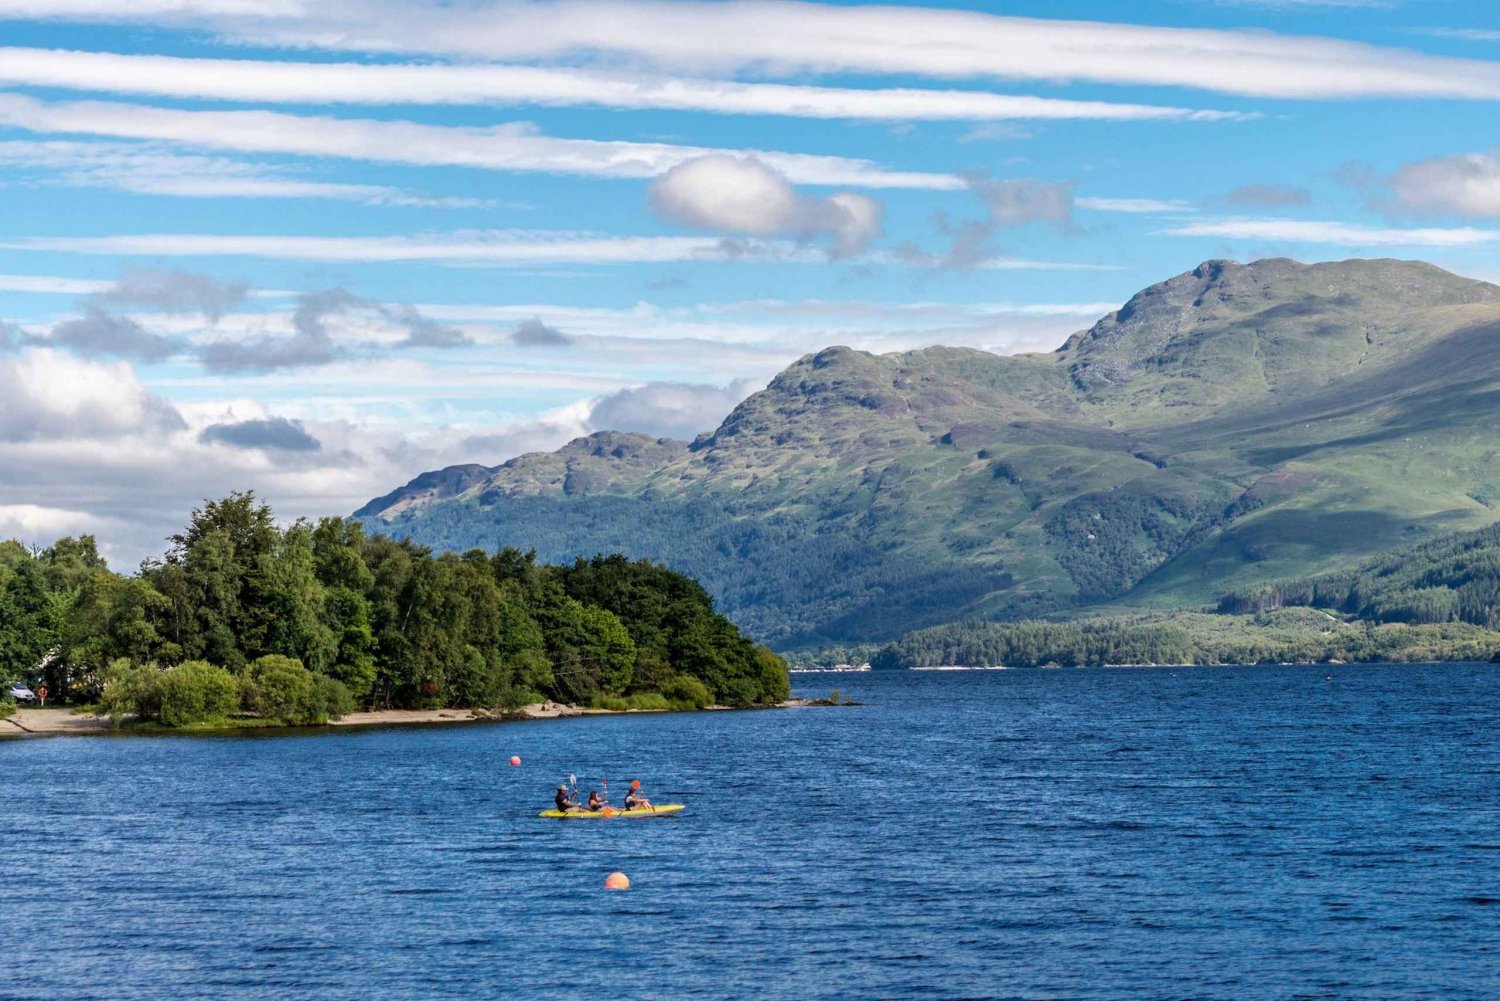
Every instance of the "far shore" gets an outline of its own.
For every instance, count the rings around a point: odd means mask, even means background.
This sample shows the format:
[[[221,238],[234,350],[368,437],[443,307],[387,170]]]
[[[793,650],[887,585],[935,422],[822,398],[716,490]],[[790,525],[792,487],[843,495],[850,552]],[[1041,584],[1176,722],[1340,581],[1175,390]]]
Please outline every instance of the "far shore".
[[[702,711],[728,711],[735,707],[716,705],[700,710],[617,710],[584,708],[553,702],[529,704],[516,710],[496,711],[469,709],[378,710],[352,713],[324,724],[298,727],[267,726],[255,721],[231,721],[225,726],[206,725],[177,729],[165,727],[135,728],[129,716],[121,727],[112,726],[108,717],[73,713],[69,708],[46,708],[18,707],[14,714],[0,723],[0,739],[9,738],[99,735],[139,733],[162,734],[197,734],[251,732],[260,728],[306,732],[335,728],[393,726],[539,720],[573,717]],[[829,704],[822,700],[793,698],[774,705],[749,708],[798,708]]]

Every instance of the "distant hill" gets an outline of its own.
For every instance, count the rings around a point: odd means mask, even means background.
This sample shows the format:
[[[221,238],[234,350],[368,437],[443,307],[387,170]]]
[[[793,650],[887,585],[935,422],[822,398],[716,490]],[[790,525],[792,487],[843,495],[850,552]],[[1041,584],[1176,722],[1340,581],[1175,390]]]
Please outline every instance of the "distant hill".
[[[878,356],[837,346],[799,360],[693,444],[607,431],[491,468],[466,466],[424,475],[356,512],[386,530],[446,548],[532,546],[548,562],[613,550],[658,559],[703,581],[723,609],[755,635],[782,648],[885,640],[919,628],[974,618],[1013,618],[1077,609],[1207,606],[1226,592],[1261,582],[1334,571],[1406,543],[1495,522],[1500,513],[1500,288],[1420,263],[1380,260],[1305,265],[1279,258],[1245,265],[1215,260],[1145,290],[1053,353],[1013,356],[942,347]]]

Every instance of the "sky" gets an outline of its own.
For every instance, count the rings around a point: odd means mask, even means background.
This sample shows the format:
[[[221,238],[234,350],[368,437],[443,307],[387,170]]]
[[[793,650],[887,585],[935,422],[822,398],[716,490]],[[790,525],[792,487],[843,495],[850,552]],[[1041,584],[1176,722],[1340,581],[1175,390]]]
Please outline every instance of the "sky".
[[[1500,11],[1490,0],[1044,0],[959,4],[446,0],[0,0],[0,535],[42,545],[63,534],[93,532],[120,568],[154,555],[202,499],[252,488],[285,518],[343,515],[423,471],[461,462],[491,465],[604,428],[691,439],[798,357],[836,343],[881,353],[949,343],[1006,353],[1051,350],[1144,287],[1212,259],[1416,257],[1473,277],[1500,280]]]

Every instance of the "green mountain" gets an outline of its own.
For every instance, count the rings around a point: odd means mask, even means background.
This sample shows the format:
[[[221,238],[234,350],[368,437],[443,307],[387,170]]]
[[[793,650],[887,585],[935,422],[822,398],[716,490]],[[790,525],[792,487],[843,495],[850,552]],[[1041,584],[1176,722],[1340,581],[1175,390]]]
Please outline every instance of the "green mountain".
[[[1101,607],[1164,608],[1210,604],[1227,590],[1338,569],[1405,543],[1494,522],[1500,482],[1500,288],[1419,263],[1382,260],[1305,265],[1279,258],[1245,265],[1216,260],[1145,290],[1053,353],[1013,356],[942,347],[877,356],[836,346],[799,360],[693,444],[607,431],[494,467],[459,467],[425,475],[356,512],[386,530],[445,548],[531,546],[547,561],[614,551],[660,560],[703,581],[723,609],[752,633],[782,648],[883,640],[923,627],[973,618],[1012,618]]]

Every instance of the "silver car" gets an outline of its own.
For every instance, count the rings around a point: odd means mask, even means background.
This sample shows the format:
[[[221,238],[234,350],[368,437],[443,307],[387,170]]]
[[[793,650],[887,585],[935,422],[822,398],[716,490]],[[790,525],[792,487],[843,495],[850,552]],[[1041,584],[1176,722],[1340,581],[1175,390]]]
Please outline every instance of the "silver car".
[[[18,703],[36,701],[37,697],[34,692],[23,683],[17,682],[10,687],[10,695],[13,700]]]

